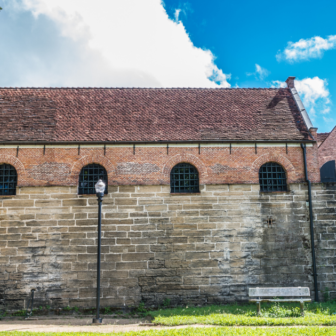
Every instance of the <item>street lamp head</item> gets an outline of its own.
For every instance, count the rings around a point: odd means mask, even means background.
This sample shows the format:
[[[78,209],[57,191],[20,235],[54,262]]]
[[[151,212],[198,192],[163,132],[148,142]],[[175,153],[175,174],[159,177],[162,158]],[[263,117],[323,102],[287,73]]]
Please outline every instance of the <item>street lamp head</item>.
[[[104,182],[100,179],[99,179],[97,183],[95,185],[96,194],[103,194],[105,190],[105,186],[106,186]]]

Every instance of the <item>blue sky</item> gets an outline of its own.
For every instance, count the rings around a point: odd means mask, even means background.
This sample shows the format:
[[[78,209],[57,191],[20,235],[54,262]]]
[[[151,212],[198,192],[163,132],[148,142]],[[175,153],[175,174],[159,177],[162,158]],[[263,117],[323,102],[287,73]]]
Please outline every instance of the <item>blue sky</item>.
[[[297,76],[297,88],[318,132],[330,131],[336,123],[336,71],[334,66],[336,58],[336,27],[335,23],[336,1],[287,1],[279,2],[242,0],[238,1],[214,0],[203,1],[155,0],[97,0],[93,3],[86,0],[0,0],[0,6],[4,8],[0,15],[0,28],[2,35],[0,42],[0,86],[45,86],[152,87],[262,87],[281,86],[288,76]]]

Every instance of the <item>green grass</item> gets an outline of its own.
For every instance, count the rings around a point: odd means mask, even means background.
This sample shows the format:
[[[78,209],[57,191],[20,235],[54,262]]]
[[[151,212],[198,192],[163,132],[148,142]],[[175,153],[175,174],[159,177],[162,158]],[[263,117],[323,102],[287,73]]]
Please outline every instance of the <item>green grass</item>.
[[[313,303],[305,305],[305,317],[300,317],[300,309],[297,304],[274,304],[262,303],[261,317],[256,315],[256,304],[239,305],[235,304],[231,305],[212,306],[197,308],[193,307],[185,308],[165,309],[149,312],[153,319],[153,323],[158,324],[172,326],[181,325],[202,324],[226,326],[291,326],[295,325],[310,326],[319,325],[332,326],[336,326],[336,315],[332,315],[336,312],[336,302],[321,303],[317,304]]]
[[[111,333],[108,335],[119,336],[173,336],[177,335],[182,336],[220,336],[224,335],[227,336],[297,336],[295,335],[304,336],[315,336],[336,335],[336,328],[317,327],[291,328],[229,328],[225,327],[197,328],[193,328],[189,327],[184,329],[154,330],[138,331],[122,333]],[[0,336],[100,336],[108,334],[96,333],[89,333],[85,332],[77,333],[62,332],[58,333],[42,332],[16,332],[11,331],[7,332],[0,332]]]

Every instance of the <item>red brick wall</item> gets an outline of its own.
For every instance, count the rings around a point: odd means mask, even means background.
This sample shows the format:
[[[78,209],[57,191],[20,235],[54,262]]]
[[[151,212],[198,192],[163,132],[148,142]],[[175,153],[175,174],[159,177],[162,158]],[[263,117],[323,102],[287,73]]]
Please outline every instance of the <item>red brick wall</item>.
[[[319,163],[320,167],[321,167],[327,162],[331,160],[336,160],[336,128],[333,129],[333,130],[319,148],[318,150],[319,156]]]
[[[288,155],[285,145],[280,147],[264,147],[260,143],[255,154],[255,147],[233,146],[230,153],[230,147],[201,147],[200,155],[198,147],[170,147],[167,155],[167,147],[136,147],[133,155],[133,147],[107,147],[105,156],[103,147],[81,148],[78,155],[78,148],[72,147],[46,148],[44,156],[43,148],[19,148],[18,157],[16,148],[0,148],[0,163],[11,163],[18,171],[18,186],[77,185],[81,168],[90,163],[98,163],[104,166],[108,173],[109,185],[153,185],[157,184],[164,185],[169,184],[171,168],[179,162],[188,162],[194,165],[199,170],[201,184],[226,184],[259,183],[258,172],[261,165],[270,161],[278,162],[285,168],[289,183],[296,183],[304,181],[303,158],[301,147],[288,147]],[[312,182],[320,182],[317,148],[315,144],[314,147],[307,147],[307,152],[309,176]]]

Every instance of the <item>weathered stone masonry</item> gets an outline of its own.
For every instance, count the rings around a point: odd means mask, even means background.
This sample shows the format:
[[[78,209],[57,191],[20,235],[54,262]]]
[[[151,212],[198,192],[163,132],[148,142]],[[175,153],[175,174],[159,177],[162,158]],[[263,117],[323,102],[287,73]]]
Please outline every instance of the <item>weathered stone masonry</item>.
[[[305,186],[301,184],[292,184],[288,193],[260,194],[258,185],[204,185],[200,194],[184,195],[170,195],[168,186],[109,186],[110,193],[104,197],[103,209],[102,268],[102,306],[136,306],[140,301],[155,305],[170,297],[173,303],[213,303],[247,299],[247,287],[252,286],[308,286],[312,289],[310,238]],[[48,304],[54,306],[94,306],[95,293],[97,206],[95,196],[77,196],[76,187],[20,187],[16,196],[0,198],[0,234],[1,294],[5,299],[7,308],[22,308],[30,288],[37,287],[37,304]],[[334,296],[336,290],[334,272],[335,244],[335,186],[314,185],[314,199],[319,282],[320,290],[327,286]],[[272,216],[272,224],[267,221]]]

